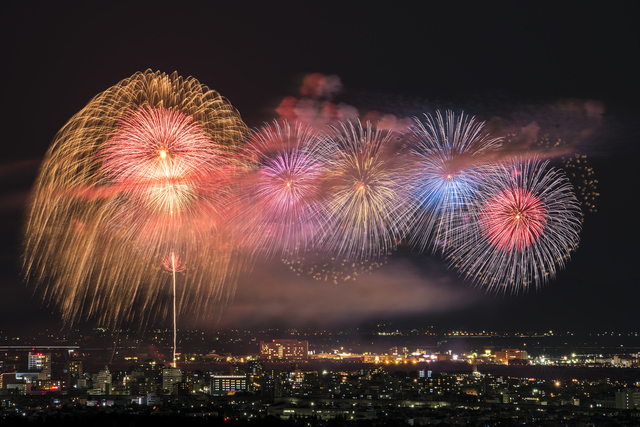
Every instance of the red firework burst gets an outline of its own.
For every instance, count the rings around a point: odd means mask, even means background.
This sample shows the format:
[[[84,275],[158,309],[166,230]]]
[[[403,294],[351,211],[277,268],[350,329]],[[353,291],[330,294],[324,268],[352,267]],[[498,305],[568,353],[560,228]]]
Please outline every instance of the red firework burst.
[[[211,141],[198,122],[193,121],[192,117],[179,111],[162,108],[145,107],[138,110],[127,112],[117,126],[116,130],[107,141],[99,156],[103,162],[102,171],[124,194],[128,194],[156,212],[173,214],[182,211],[193,203],[203,189],[202,183],[206,182],[225,166],[220,147]]]
[[[186,262],[183,261],[178,254],[172,252],[162,257],[162,264],[165,269],[170,272],[183,272],[186,268]]]
[[[512,250],[521,251],[535,242],[544,232],[546,221],[546,208],[540,199],[527,190],[517,187],[512,187],[494,196],[485,204],[480,217],[480,224],[490,244],[495,247],[502,250]]]
[[[560,171],[548,167],[548,162],[514,159],[501,165],[489,179],[476,205],[477,209],[472,222],[467,226],[461,243],[449,257],[450,262],[467,277],[472,278],[477,285],[485,287],[488,291],[517,293],[533,287],[540,287],[555,277],[557,268],[564,268],[571,252],[578,247],[581,211],[572,188],[565,175]]]

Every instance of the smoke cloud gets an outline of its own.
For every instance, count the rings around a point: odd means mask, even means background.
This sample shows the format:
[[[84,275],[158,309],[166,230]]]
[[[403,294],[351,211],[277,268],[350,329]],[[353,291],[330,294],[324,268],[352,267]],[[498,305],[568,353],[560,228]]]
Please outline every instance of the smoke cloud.
[[[240,279],[233,303],[224,309],[218,327],[225,327],[237,325],[258,327],[262,324],[277,324],[293,326],[320,326],[327,327],[344,324],[355,324],[377,318],[388,318],[459,311],[479,303],[488,297],[458,281],[453,273],[442,270],[441,262],[425,257],[420,266],[403,257],[398,257],[369,274],[362,275],[357,279],[335,284],[330,281],[316,281],[305,275],[296,275],[277,260],[256,266],[252,274]]]
[[[364,123],[370,121],[377,129],[405,133],[414,123],[414,117],[421,120],[423,113],[432,114],[437,110],[450,109],[475,116],[480,120],[487,120],[486,128],[492,137],[506,137],[501,152],[491,154],[493,160],[516,157],[556,158],[577,152],[588,153],[592,144],[602,129],[605,107],[602,102],[594,100],[565,99],[543,104],[513,104],[507,99],[491,99],[479,100],[475,97],[469,105],[456,105],[435,101],[408,99],[380,94],[378,98],[371,95],[362,97],[362,105],[355,106],[345,102],[337,102],[336,98],[346,92],[339,76],[315,73],[305,76],[297,96],[286,96],[275,110],[279,119],[311,125],[320,130],[326,130],[327,125],[336,126],[339,122],[360,120]],[[542,138],[549,140],[551,144],[539,144]],[[558,140],[562,140],[562,144],[553,144]]]

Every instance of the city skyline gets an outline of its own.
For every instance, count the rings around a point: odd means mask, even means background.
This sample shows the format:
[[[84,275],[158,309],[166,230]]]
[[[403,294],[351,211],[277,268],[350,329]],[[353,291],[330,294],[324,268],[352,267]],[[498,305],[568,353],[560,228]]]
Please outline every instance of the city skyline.
[[[442,417],[444,413],[457,418],[504,417],[506,411],[528,421],[556,419],[559,415],[564,419],[604,417],[613,422],[636,419],[640,395],[637,390],[638,354],[619,354],[620,348],[610,347],[603,354],[556,348],[554,353],[538,352],[535,346],[524,351],[487,342],[483,345],[476,342],[465,354],[432,344],[413,351],[406,347],[394,346],[383,353],[347,354],[343,351],[318,344],[316,335],[316,350],[306,355],[300,353],[309,343],[292,339],[274,340],[270,343],[260,342],[260,355],[256,343],[251,353],[220,355],[200,350],[183,355],[181,370],[168,367],[145,347],[131,348],[123,342],[118,348],[125,363],[102,365],[109,357],[109,349],[68,346],[43,346],[39,352],[24,346],[4,346],[3,369],[11,369],[0,376],[4,399],[3,419],[10,421],[40,418],[49,423],[64,414],[67,420],[76,416],[104,418],[105,414],[139,418],[152,411],[155,418],[180,415],[184,423],[191,417],[267,420],[269,415],[284,419],[304,417],[331,419],[347,414],[346,420],[362,418],[372,419]],[[531,343],[557,337],[551,333],[530,337]],[[101,340],[93,335],[84,343],[93,347]],[[53,363],[33,367],[31,362],[43,359]],[[192,330],[196,342],[202,333]],[[52,379],[44,379],[51,367]],[[222,333],[221,340],[231,335]]]
[[[93,10],[87,6],[68,12],[36,6],[15,11],[17,19],[2,30],[13,43],[4,49],[11,65],[3,71],[4,157],[0,165],[2,233],[0,330],[54,324],[63,328],[59,311],[42,305],[20,273],[21,251],[20,243],[25,204],[39,164],[57,131],[93,97],[133,73],[149,69],[193,77],[228,98],[252,130],[280,114],[276,111],[285,97],[298,97],[304,76],[317,72],[339,78],[344,89],[331,100],[342,106],[355,106],[362,115],[372,111],[404,118],[408,112],[449,108],[488,120],[509,115],[520,118],[522,126],[537,122],[541,133],[554,131],[554,125],[586,137],[580,139],[598,180],[597,213],[586,213],[579,249],[556,279],[538,290],[515,296],[488,295],[462,279],[437,256],[401,248],[371,274],[337,284],[300,276],[276,259],[258,263],[239,280],[233,302],[220,310],[220,317],[205,321],[183,317],[181,324],[209,325],[213,328],[270,324],[293,327],[334,326],[384,321],[401,324],[446,323],[463,327],[509,325],[516,329],[531,324],[533,329],[629,325],[630,331],[639,324],[634,309],[640,297],[634,265],[636,230],[625,225],[624,217],[632,207],[629,186],[633,184],[638,132],[630,125],[637,108],[628,52],[634,51],[633,30],[612,24],[613,11],[579,10],[576,15],[552,15],[529,8],[463,13],[464,32],[453,33],[447,23],[430,20],[427,27],[409,11],[394,11],[389,18],[371,10],[316,11],[307,29],[304,9],[248,11],[243,20],[238,10],[205,8],[201,18],[179,13],[202,26],[177,23],[173,34],[153,32],[153,24],[137,22],[146,11],[140,5],[125,13],[115,10],[101,11],[125,26],[139,25],[141,30],[110,34],[107,27],[89,18]],[[568,120],[566,110],[589,101],[596,101],[604,107],[599,127],[579,128],[582,119]],[[208,14],[229,16],[216,33],[204,27]],[[447,16],[453,11],[444,6],[424,13]],[[363,14],[371,21],[370,27],[349,15]],[[151,16],[166,20],[169,16],[156,11]],[[421,56],[431,61],[422,72]]]

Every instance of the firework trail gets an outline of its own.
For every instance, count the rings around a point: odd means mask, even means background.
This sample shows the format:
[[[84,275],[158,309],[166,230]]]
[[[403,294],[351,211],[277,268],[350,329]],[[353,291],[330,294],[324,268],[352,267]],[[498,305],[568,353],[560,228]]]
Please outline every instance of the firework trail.
[[[164,257],[163,256],[162,263],[164,268],[172,273],[172,282],[173,316],[173,350],[172,365],[175,369],[176,367],[177,332],[177,321],[176,298],[176,273],[184,271],[186,268],[186,263],[180,259],[179,255],[172,252]]]
[[[240,266],[233,255],[233,243],[227,239],[224,223],[232,197],[230,187],[237,168],[233,153],[248,131],[237,112],[227,100],[194,79],[148,71],[136,74],[97,96],[60,130],[46,156],[34,188],[26,225],[24,268],[27,276],[43,287],[45,300],[61,309],[64,321],[70,323],[93,316],[108,326],[135,320],[141,323],[167,317],[170,293],[160,267],[163,256],[176,251],[193,266],[185,274],[185,284],[179,295],[179,312],[191,308],[203,314],[208,313],[222,297],[231,295]]]
[[[272,255],[281,256],[286,253],[293,254],[305,249],[320,227],[319,208],[320,186],[327,173],[326,162],[331,156],[330,146],[321,143],[323,136],[307,125],[297,124],[292,125],[285,121],[281,124],[276,122],[254,133],[253,138],[241,151],[251,170],[243,179],[241,185],[241,210],[237,220],[237,233],[252,253],[259,253],[268,257]]]
[[[388,254],[405,235],[411,206],[406,196],[406,169],[394,145],[394,137],[392,133],[373,129],[369,122],[364,129],[359,121],[356,125],[350,122],[333,129],[326,141],[338,150],[329,163],[329,172],[323,191],[325,197],[322,204],[323,228],[316,241],[316,246],[321,253],[331,253],[334,257],[357,261],[366,260]]]
[[[425,115],[426,120],[422,122],[416,118],[413,129],[410,155],[413,161],[412,174],[412,195],[418,208],[413,221],[414,227],[409,241],[421,250],[431,247],[434,252],[439,249],[446,252],[450,247],[460,243],[461,233],[469,214],[469,208],[477,198],[487,175],[496,164],[488,161],[489,154],[499,148],[500,138],[491,138],[484,128],[484,123],[462,115],[456,117],[451,111],[447,111],[445,117],[438,111],[435,116]]]
[[[572,251],[576,249],[579,239],[581,211],[580,206],[566,177],[561,171],[547,168],[548,163],[535,160],[514,161],[503,163],[489,178],[481,195],[476,202],[473,225],[464,227],[464,233],[470,237],[463,239],[463,244],[453,250],[449,257],[450,263],[466,277],[489,292],[504,293],[508,292],[517,293],[528,290],[531,286],[540,287],[556,276],[556,266],[563,268]]]

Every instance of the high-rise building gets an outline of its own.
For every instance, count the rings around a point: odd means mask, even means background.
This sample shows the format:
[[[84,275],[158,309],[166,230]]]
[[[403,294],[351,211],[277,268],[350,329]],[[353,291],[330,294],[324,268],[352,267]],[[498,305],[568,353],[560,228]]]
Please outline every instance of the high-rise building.
[[[127,379],[127,386],[131,394],[142,395],[150,393],[161,394],[163,389],[162,373],[164,365],[158,364],[153,359],[149,359],[133,369]]]
[[[280,370],[271,370],[263,372],[260,378],[260,393],[262,397],[269,398],[273,398],[281,396],[281,389]]]
[[[308,356],[308,341],[302,341],[282,339],[274,339],[271,343],[260,341],[260,360],[279,361],[307,360]]]
[[[162,371],[162,386],[164,393],[168,393],[173,394],[174,392],[174,385],[180,382],[182,379],[181,370],[174,368],[164,368]]]
[[[105,369],[100,371],[99,372],[94,383],[94,389],[99,389],[102,394],[110,394],[112,385],[112,376],[107,366],[105,366]]]
[[[257,376],[261,375],[263,371],[263,367],[261,362],[258,360],[253,360],[248,362],[248,371],[251,375],[256,376]]]
[[[177,383],[174,386],[175,391],[177,395],[186,396],[192,394],[192,389],[191,384],[190,384],[186,382],[182,381]]]
[[[39,379],[46,380],[51,379],[51,353],[33,352],[29,352],[28,357],[28,372],[39,372]]]
[[[80,360],[70,360],[65,363],[65,367],[66,373],[74,377],[80,377],[83,373],[83,362]]]
[[[20,371],[20,357],[16,355],[11,356],[5,353],[3,363],[2,370],[1,372],[9,373],[16,372]]]
[[[67,361],[65,364],[65,372],[67,376],[66,383],[66,387],[69,389],[78,389],[78,380],[82,377],[83,371],[83,361]]]

